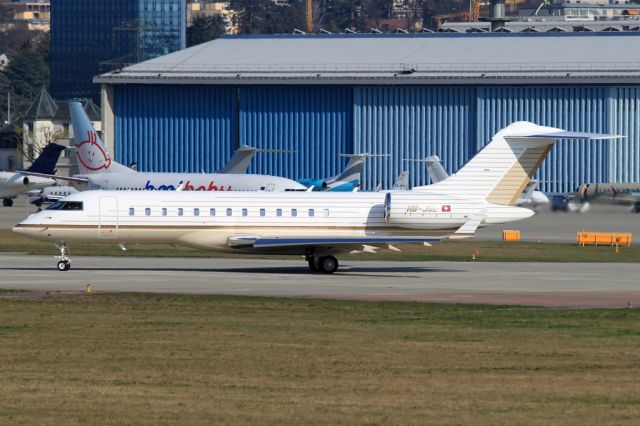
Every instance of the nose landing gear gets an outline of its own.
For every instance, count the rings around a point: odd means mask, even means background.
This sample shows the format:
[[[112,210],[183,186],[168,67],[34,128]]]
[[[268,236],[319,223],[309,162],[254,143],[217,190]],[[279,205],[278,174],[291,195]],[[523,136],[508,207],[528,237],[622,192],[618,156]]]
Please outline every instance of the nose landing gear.
[[[67,255],[67,250],[66,243],[60,243],[55,245],[60,251],[60,256],[56,256],[58,260],[57,267],[59,271],[68,271],[71,267],[71,259]]]

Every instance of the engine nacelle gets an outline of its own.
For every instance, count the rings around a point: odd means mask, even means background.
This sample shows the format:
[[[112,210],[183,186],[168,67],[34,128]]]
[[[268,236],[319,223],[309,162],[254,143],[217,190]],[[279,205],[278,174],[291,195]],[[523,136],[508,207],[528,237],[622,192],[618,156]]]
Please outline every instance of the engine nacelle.
[[[23,184],[26,186],[28,186],[30,182],[28,177],[24,177],[23,180]]]
[[[313,186],[313,190],[315,191],[319,191],[325,189],[327,186],[327,182],[317,179],[300,179],[302,180],[297,181],[308,188],[309,188]]]

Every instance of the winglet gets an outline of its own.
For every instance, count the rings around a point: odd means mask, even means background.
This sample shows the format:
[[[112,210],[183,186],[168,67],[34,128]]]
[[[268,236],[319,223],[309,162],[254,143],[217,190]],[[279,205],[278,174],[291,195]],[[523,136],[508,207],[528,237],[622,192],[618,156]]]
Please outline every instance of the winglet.
[[[487,209],[485,208],[480,210],[474,215],[463,225],[453,234],[448,239],[463,239],[473,237],[477,229],[480,225],[485,219],[487,215]]]

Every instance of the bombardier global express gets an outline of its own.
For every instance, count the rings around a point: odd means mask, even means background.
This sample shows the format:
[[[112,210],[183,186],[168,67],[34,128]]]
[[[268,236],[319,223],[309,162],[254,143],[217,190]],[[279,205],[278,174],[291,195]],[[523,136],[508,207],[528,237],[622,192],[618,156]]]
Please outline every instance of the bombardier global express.
[[[169,243],[234,253],[286,254],[305,256],[311,271],[334,273],[338,268],[337,253],[372,252],[382,249],[397,251],[402,244],[428,245],[443,239],[473,236],[478,227],[524,219],[534,214],[532,210],[514,206],[518,197],[558,139],[587,138],[610,138],[605,135],[569,132],[525,122],[517,122],[498,132],[484,148],[455,174],[438,183],[405,191],[341,193],[337,192],[242,193],[224,192],[210,193],[183,191],[133,193],[128,191],[90,191],[72,195],[31,216],[12,229],[27,237],[56,243],[61,252],[58,268],[67,271],[71,265],[66,250],[69,243]]]

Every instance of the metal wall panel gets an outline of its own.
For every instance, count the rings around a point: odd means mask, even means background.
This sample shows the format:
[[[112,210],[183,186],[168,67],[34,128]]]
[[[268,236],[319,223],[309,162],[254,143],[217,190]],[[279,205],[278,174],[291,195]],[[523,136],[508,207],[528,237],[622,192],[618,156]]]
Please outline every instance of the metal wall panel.
[[[232,154],[236,138],[237,118],[237,89],[232,87],[214,86],[116,86],[115,97],[115,157],[117,161],[127,165],[134,161],[138,163],[139,170],[158,172],[211,172],[219,169],[225,164]]]
[[[352,138],[352,87],[317,86],[313,87],[240,87],[239,144],[268,149],[281,149],[293,151],[289,153],[257,153],[250,168],[250,172],[277,175],[295,179],[306,178],[327,178],[339,173],[346,164],[346,159],[338,157],[338,153],[349,153],[353,151]]]
[[[609,91],[608,87],[580,86],[568,86],[546,87],[530,86],[526,87],[478,87],[477,108],[477,118],[478,149],[489,141],[497,131],[514,121],[526,120],[541,125],[563,128],[567,130],[605,133],[609,132]],[[574,191],[581,183],[606,181],[609,176],[609,146],[607,142],[578,140],[576,141],[559,141],[553,149],[539,171],[537,178],[541,180],[541,189],[546,192],[563,193]]]
[[[426,169],[422,163],[407,162],[406,159],[423,159],[430,155],[438,155],[449,172],[457,170],[476,151],[469,143],[475,141],[475,108],[476,102],[475,89],[468,87],[357,87],[354,94],[354,148],[356,152],[363,152],[388,155],[385,157],[368,159],[364,169],[363,184],[364,189],[371,190],[379,184],[384,188],[390,188],[401,171],[408,170],[410,174],[410,186],[429,184]]]
[[[610,114],[610,133],[625,136],[624,139],[609,142],[610,154],[610,166],[608,182],[640,182],[640,87],[611,87]]]

